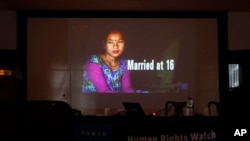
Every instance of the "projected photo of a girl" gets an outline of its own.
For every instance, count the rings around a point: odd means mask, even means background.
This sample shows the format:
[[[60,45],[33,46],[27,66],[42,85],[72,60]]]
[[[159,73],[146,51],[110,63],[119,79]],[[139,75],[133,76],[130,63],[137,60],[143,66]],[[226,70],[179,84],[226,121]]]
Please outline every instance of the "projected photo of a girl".
[[[124,36],[122,32],[118,30],[113,30],[108,32],[104,41],[103,52],[99,54],[94,54],[90,56],[89,57],[86,61],[83,67],[83,74],[82,93],[133,93],[135,92],[131,84],[130,73],[130,72],[127,68],[127,61],[120,58],[125,49],[125,40]]]

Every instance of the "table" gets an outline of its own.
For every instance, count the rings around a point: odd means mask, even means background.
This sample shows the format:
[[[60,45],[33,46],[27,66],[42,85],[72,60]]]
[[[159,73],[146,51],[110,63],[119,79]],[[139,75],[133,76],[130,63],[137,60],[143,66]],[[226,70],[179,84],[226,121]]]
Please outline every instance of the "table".
[[[76,118],[74,127],[75,131],[75,140],[78,141],[206,141],[204,140],[214,141],[221,140],[222,136],[220,128],[222,126],[219,117],[207,117],[203,116],[191,117],[175,117],[153,116],[136,117],[124,116],[82,116]]]

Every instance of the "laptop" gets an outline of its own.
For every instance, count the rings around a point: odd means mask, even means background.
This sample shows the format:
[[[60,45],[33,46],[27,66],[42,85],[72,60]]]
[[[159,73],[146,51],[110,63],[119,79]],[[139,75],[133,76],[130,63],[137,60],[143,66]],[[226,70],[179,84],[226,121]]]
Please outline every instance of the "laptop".
[[[145,113],[140,104],[141,103],[135,102],[124,102],[122,103],[126,111],[128,116],[145,116]]]

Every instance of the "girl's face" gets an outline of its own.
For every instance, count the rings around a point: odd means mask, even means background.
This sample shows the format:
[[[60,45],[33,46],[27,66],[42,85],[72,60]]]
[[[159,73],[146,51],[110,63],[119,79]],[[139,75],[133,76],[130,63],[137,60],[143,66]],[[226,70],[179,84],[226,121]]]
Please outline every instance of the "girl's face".
[[[125,46],[125,43],[121,33],[119,32],[113,32],[109,34],[108,34],[105,44],[105,48],[104,46],[107,55],[114,57],[117,57],[121,55],[124,50]]]

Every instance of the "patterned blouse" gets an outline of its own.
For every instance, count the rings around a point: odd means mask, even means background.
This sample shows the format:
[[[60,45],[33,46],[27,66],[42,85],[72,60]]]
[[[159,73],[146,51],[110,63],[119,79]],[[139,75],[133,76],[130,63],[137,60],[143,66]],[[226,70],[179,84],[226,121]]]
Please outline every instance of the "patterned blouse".
[[[114,71],[110,69],[98,55],[91,55],[87,60],[84,66],[83,76],[82,93],[116,93],[120,92],[129,93],[134,93],[134,91],[132,87],[131,86],[130,77],[130,73],[128,69],[127,71],[127,64],[126,60],[120,60],[119,67],[120,68]]]

